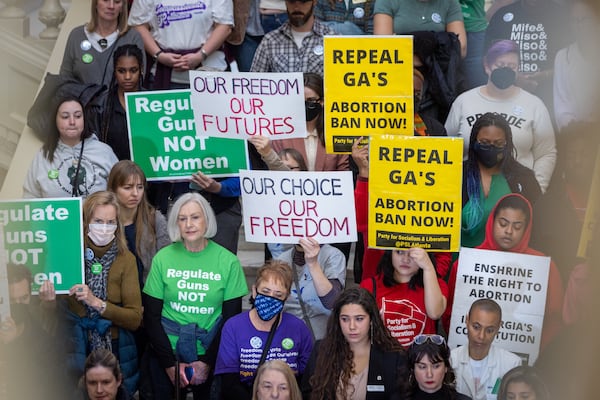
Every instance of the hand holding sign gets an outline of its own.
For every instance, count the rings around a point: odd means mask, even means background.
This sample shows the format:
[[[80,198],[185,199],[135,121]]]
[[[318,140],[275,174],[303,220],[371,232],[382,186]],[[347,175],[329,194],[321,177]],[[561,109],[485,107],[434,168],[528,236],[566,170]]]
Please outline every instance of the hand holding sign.
[[[313,266],[313,264],[318,263],[317,259],[320,251],[320,246],[318,242],[313,238],[303,238],[299,240],[299,245],[303,248],[304,252],[304,257],[306,262],[309,266]]]
[[[47,280],[45,281],[44,281],[40,287],[39,292],[39,297],[42,302],[51,302],[56,300],[56,296],[54,284],[51,281]]]
[[[193,173],[191,181],[193,185],[196,185],[199,190],[203,190],[212,193],[216,193],[220,192],[221,188],[221,184],[214,179],[206,175],[201,172],[198,172],[194,174]]]
[[[272,150],[272,149],[269,137],[263,136],[256,136],[248,138],[248,141],[253,144],[256,149],[261,156],[266,157]]]
[[[363,136],[355,140],[352,146],[352,157],[358,167],[359,171],[359,176],[367,178],[369,175],[369,146],[359,144],[363,141]]]
[[[90,289],[87,284],[77,284],[72,287],[69,291],[69,295],[73,296],[74,295],[77,300],[89,306],[98,310],[102,307],[102,300],[96,297]]]

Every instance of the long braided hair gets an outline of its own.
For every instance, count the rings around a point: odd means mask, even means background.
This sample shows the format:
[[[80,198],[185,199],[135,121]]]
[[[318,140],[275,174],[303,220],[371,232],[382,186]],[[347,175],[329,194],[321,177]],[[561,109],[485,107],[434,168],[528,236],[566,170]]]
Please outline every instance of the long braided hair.
[[[140,72],[139,79],[138,90],[142,88],[143,84],[144,58],[141,50],[137,45],[129,44],[125,44],[115,49],[113,56],[113,76],[109,88],[109,92],[107,97],[101,125],[100,140],[106,143],[108,136],[108,131],[110,127],[110,122],[111,118],[114,113],[114,95],[118,90],[118,85],[115,76],[118,62],[121,57],[135,57],[139,65]]]
[[[480,169],[477,156],[474,149],[480,129],[490,126],[494,126],[499,128],[505,133],[506,143],[503,153],[503,157],[499,164],[501,173],[507,178],[510,173],[510,167],[515,162],[516,150],[514,147],[512,133],[510,126],[506,120],[502,115],[495,113],[489,112],[480,116],[473,125],[471,132],[468,153],[468,158],[465,163],[466,173],[466,183],[469,207],[470,212],[465,215],[462,224],[462,229],[466,231],[470,231],[479,225],[482,221],[484,213],[483,206],[483,196],[481,188],[481,178]]]

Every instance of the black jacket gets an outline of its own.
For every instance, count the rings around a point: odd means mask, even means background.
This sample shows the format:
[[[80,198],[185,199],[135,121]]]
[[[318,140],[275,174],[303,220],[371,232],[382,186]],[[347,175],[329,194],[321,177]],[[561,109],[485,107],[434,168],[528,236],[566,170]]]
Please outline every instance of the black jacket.
[[[402,382],[408,378],[407,359],[405,351],[391,352],[385,352],[374,346],[371,346],[367,384],[367,389],[366,400],[398,400],[402,398],[401,387]],[[315,344],[303,376],[301,384],[301,389],[304,400],[310,399],[312,390],[309,380],[314,373],[319,374],[324,369],[329,367],[326,365],[321,365],[317,368],[316,363],[321,342],[320,340]],[[319,399],[322,400],[334,400],[332,399]]]
[[[525,196],[533,205],[542,193],[541,189],[533,171],[515,160],[508,169],[511,172],[504,174],[506,180],[512,193],[518,193]],[[465,161],[463,164],[462,207],[468,202],[469,198],[467,192],[467,165]]]

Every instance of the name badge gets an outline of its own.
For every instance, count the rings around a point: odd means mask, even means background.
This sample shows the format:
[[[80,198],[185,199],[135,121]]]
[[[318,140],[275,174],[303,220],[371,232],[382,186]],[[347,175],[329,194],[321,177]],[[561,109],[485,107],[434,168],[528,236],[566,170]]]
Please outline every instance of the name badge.
[[[366,3],[366,0],[352,0],[352,4],[359,4]]]
[[[367,385],[367,392],[384,392],[385,390],[385,386],[383,385]]]

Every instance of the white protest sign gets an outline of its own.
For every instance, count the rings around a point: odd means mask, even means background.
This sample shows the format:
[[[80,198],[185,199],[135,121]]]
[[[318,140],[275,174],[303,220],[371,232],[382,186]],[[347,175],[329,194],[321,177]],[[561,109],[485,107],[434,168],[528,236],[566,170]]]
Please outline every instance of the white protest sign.
[[[356,241],[356,222],[352,176],[351,171],[333,172],[302,172],[241,170],[240,175],[246,241],[251,242],[282,243],[298,243],[299,239],[311,236],[321,244]]]
[[[302,73],[226,73],[210,71],[190,71],[191,97],[197,135],[242,139],[255,136],[266,136],[273,140],[306,137],[306,122],[304,102],[304,86]]]
[[[521,356],[526,364],[532,365],[538,356],[545,309],[550,261],[549,257],[536,256],[518,253],[475,249],[462,247],[460,251],[454,300],[448,343],[451,348],[467,344],[467,330],[464,319],[472,303],[479,298],[488,298],[497,302],[502,309],[502,325],[494,343]]]

